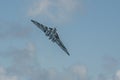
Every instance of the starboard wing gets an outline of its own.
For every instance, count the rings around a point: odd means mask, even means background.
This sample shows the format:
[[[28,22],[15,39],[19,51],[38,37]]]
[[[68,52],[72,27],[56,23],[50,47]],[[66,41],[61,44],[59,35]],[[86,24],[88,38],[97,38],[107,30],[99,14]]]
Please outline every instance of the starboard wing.
[[[58,46],[70,56],[70,55],[67,49],[64,45],[62,41],[60,39],[58,33],[57,36],[56,42]]]

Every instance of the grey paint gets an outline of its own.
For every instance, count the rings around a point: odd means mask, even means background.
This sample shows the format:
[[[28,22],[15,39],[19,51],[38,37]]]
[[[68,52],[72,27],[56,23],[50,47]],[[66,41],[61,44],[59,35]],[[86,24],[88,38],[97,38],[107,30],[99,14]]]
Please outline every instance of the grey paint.
[[[57,43],[55,44],[59,44],[57,45],[70,56],[70,55],[67,49],[64,45],[62,41],[61,41],[57,32],[57,30],[58,29],[54,28],[49,27],[49,28],[46,26],[37,22],[38,21],[31,20],[31,22],[32,22],[45,33],[45,35],[49,37],[50,40],[51,38],[51,41]]]

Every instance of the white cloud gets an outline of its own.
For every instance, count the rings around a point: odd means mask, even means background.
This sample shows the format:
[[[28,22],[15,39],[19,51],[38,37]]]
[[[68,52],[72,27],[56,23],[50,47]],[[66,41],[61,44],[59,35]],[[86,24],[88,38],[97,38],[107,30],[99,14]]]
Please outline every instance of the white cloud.
[[[30,71],[28,69],[30,68],[28,67],[27,69],[27,65],[28,66],[33,66],[35,62],[33,61],[37,60],[35,58],[35,50],[36,52],[35,48],[35,44],[31,42],[28,43],[28,45],[27,43],[25,47],[21,49],[15,48],[7,53],[11,54],[8,56],[11,57],[13,60],[12,64],[14,64],[12,66],[13,70],[12,68],[13,72],[15,70],[16,72],[17,68],[19,69],[21,70],[17,70],[23,73],[24,74],[24,72],[22,72],[22,70],[27,72],[28,71]],[[15,66],[16,68],[14,68]]]
[[[49,78],[50,80],[54,80],[57,76],[57,71],[54,69],[50,69],[49,71],[48,69]]]
[[[39,2],[38,2],[33,5],[35,7],[31,8],[30,7],[29,15],[34,16],[36,16],[43,13],[47,13],[46,12],[48,9],[50,5],[50,1],[48,0],[43,0]]]
[[[82,2],[81,0],[39,0],[41,1],[36,1],[36,3],[34,3],[34,5],[30,7],[29,12],[28,10],[28,15],[31,16],[36,17],[40,17],[40,18],[44,16],[53,21],[54,22],[63,22],[69,20],[71,16],[72,18],[73,14],[73,13],[77,13],[75,12],[81,10],[81,6]]]
[[[11,76],[7,75],[7,74],[6,70],[2,67],[0,65],[0,80],[18,80],[17,76]]]
[[[120,71],[119,69],[116,73],[115,78],[115,80],[120,80]]]
[[[67,69],[63,71],[59,71],[54,69],[49,69],[48,72],[48,79],[46,80],[87,80],[87,76],[88,78],[87,74],[88,74],[86,66],[82,65],[73,65],[67,68]]]
[[[36,52],[36,48],[34,44],[30,42],[29,42],[26,48],[26,50],[29,52],[27,52],[30,56],[34,56],[35,52]]]
[[[43,80],[41,79],[46,80],[87,80],[87,76],[88,78],[87,74],[87,70],[85,66],[81,65],[72,65],[69,69],[69,66],[66,70],[60,71],[58,70],[53,68],[51,69],[42,69],[44,68],[39,69],[39,72],[32,72],[31,77],[32,80],[40,80],[38,79]]]
[[[97,77],[96,75],[94,80],[120,80],[120,70],[115,71],[117,72],[111,74],[109,73],[105,74],[107,73],[101,74],[100,73]]]
[[[76,65],[72,67],[71,70],[71,71],[81,79],[86,79],[87,74],[87,70],[86,66],[82,65]]]

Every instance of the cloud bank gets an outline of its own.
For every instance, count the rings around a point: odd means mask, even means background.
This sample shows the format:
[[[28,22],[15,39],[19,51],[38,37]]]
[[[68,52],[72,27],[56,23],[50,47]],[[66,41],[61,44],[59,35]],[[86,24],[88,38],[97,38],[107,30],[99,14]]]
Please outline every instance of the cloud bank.
[[[14,48],[10,50],[11,51],[6,52],[3,54],[0,53],[2,58],[2,55],[6,60],[6,58],[11,59],[12,59],[10,63],[11,65],[7,67],[2,67],[4,66],[0,65],[0,80],[92,80],[90,79],[95,80],[120,80],[120,69],[116,70],[113,74],[105,74],[103,70],[103,74],[97,75],[95,78],[91,76],[92,78],[89,77],[89,73],[90,73],[87,66],[80,64],[75,64],[70,66],[66,68],[61,71],[57,70],[59,69],[52,68],[48,68],[48,69],[41,67],[42,64],[38,62],[37,57],[38,59],[36,52],[36,47],[34,43],[30,42],[29,43],[25,45],[27,46],[21,49],[17,48]],[[114,61],[114,59],[110,57],[109,59],[109,56],[107,60],[111,60],[110,62]]]
[[[5,67],[3,68],[5,69],[1,68],[3,66],[0,66],[0,80],[25,80],[23,79],[28,80],[86,80],[87,74],[87,67],[85,65],[75,64],[77,65],[72,65],[67,68],[64,70],[60,71],[54,68],[50,68],[46,69],[40,66],[42,65],[38,62],[36,52],[36,48],[34,43],[29,43],[25,45],[27,46],[21,49],[17,48],[14,48],[8,52],[6,52],[3,54],[0,55],[3,56],[6,60],[6,58],[8,59],[12,59],[11,62],[8,63],[12,64],[6,68]]]

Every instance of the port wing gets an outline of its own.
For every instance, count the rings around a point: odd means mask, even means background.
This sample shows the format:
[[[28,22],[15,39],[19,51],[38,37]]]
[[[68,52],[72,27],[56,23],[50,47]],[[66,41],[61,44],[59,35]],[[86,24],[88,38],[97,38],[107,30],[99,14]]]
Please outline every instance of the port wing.
[[[44,32],[47,32],[45,31],[49,28],[45,26],[44,25],[37,22],[38,21],[31,20],[31,22],[32,22],[40,29]]]

